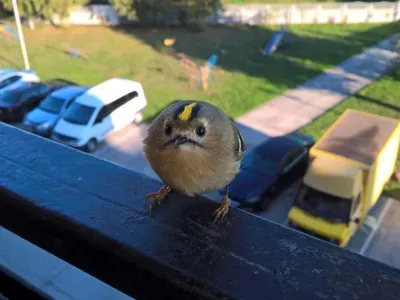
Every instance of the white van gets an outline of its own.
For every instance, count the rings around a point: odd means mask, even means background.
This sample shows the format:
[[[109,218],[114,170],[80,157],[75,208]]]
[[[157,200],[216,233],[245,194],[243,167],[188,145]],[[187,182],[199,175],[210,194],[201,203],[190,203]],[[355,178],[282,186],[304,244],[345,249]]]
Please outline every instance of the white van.
[[[121,78],[113,78],[104,82],[89,89],[75,100],[68,108],[53,129],[52,139],[63,144],[89,152],[93,152],[96,148],[99,142],[103,140],[111,133],[120,130],[133,122],[140,123],[143,118],[143,112],[147,103],[142,86],[139,82]]]

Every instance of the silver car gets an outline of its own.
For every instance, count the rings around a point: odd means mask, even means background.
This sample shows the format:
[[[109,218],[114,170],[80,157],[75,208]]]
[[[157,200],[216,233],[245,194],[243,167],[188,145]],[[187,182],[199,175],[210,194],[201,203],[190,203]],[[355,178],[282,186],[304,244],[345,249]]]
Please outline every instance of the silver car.
[[[50,137],[53,128],[65,111],[76,98],[88,90],[91,86],[67,86],[69,87],[62,88],[52,93],[41,102],[38,107],[27,114],[24,119],[23,124],[24,128],[30,131],[45,137]]]
[[[20,82],[39,82],[40,80],[39,76],[32,70],[24,70],[4,69],[0,69],[0,91],[3,91],[12,87],[16,84]]]

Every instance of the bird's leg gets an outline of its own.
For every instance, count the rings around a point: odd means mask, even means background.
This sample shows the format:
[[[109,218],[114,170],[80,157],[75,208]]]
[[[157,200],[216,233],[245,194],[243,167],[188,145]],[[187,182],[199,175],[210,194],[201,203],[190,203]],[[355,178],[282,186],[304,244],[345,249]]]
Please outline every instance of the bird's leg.
[[[219,219],[222,221],[226,214],[228,213],[229,207],[231,204],[231,202],[228,196],[228,187],[227,185],[226,193],[222,202],[219,208],[214,211],[213,216],[215,216],[214,220],[213,224],[214,223]]]
[[[162,200],[171,192],[171,188],[167,185],[165,185],[161,187],[159,191],[147,194],[145,197],[146,198],[150,198],[149,211],[150,214],[151,212],[151,210],[154,203],[155,202],[157,201],[159,205],[161,204],[161,200]]]

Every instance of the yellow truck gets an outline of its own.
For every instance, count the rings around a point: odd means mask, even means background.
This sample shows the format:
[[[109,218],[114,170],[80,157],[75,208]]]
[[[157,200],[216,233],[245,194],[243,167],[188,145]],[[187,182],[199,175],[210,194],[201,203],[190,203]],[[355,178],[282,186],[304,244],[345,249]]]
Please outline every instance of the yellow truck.
[[[345,247],[355,232],[363,223],[369,211],[378,200],[386,183],[390,180],[395,168],[400,142],[400,124],[399,120],[347,109],[315,144],[310,150],[308,168],[296,195],[288,216],[288,226],[335,244],[341,247]]]

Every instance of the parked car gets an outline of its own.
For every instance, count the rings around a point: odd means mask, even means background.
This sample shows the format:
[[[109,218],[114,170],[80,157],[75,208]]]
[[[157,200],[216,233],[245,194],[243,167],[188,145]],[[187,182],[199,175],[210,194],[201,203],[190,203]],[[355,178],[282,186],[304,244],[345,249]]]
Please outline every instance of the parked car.
[[[256,147],[245,155],[243,159],[240,172],[229,185],[229,195],[230,199],[237,203],[237,206],[242,208],[249,207],[256,211],[266,210],[273,199],[299,178],[305,174],[308,162],[308,152],[314,141],[311,137],[298,133],[293,133],[285,136],[274,137],[269,139]],[[219,191],[222,195],[227,189]]]
[[[0,69],[0,91],[2,91],[20,82],[39,82],[40,80],[39,76],[32,70],[24,70],[4,69]]]
[[[15,122],[22,121],[25,115],[25,113],[35,108],[44,98],[57,89],[70,85],[75,85],[74,83],[60,79],[55,79],[47,82],[20,82],[5,90],[0,93],[0,121],[8,122]]]
[[[56,123],[76,98],[88,90],[91,86],[68,86],[59,89],[53,92],[40,102],[39,106],[26,115],[23,122],[25,129],[45,137],[50,137],[53,129]]]
[[[93,87],[77,98],[68,108],[63,116],[57,123],[53,130],[52,139],[63,144],[89,152],[94,152],[98,144],[102,141],[111,133],[119,130],[125,127],[132,122],[139,123],[143,119],[142,115],[147,103],[142,86],[139,82],[121,78],[113,78]]]

